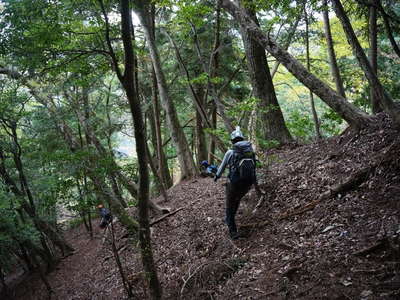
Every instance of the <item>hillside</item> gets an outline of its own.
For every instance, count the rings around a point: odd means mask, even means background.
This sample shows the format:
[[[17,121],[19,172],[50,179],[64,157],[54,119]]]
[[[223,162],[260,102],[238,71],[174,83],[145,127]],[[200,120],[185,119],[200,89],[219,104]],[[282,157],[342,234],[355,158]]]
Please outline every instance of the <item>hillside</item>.
[[[224,214],[224,192],[223,181],[215,183],[209,178],[201,178],[181,183],[167,191],[171,201],[167,205],[174,209],[183,209],[153,226],[152,234],[155,258],[166,299],[397,299],[400,295],[400,243],[399,239],[400,161],[400,136],[385,116],[381,114],[375,128],[367,129],[357,133],[346,132],[342,136],[307,145],[293,145],[267,152],[270,165],[261,171],[260,179],[266,197],[260,203],[253,191],[243,200],[236,220],[245,237],[233,242],[227,238],[227,230],[222,221]],[[93,241],[88,240],[82,228],[77,228],[66,235],[77,249],[75,254],[63,260],[56,271],[49,274],[48,278],[55,292],[55,299],[122,299],[126,296],[108,242],[102,243],[100,230]],[[146,298],[139,254],[131,247],[134,242],[126,239],[124,230],[114,223],[119,252],[135,295],[139,300]],[[16,289],[17,299],[44,299],[45,291],[39,279],[31,278]]]

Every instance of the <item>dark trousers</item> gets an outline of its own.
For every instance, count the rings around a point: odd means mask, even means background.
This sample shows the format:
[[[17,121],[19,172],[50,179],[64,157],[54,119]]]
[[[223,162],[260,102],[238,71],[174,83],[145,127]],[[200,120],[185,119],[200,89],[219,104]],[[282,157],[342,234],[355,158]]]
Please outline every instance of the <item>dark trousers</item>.
[[[237,229],[235,221],[235,216],[240,204],[242,198],[249,190],[252,184],[236,184],[234,185],[229,182],[226,185],[226,218],[225,220],[230,232],[237,232]]]

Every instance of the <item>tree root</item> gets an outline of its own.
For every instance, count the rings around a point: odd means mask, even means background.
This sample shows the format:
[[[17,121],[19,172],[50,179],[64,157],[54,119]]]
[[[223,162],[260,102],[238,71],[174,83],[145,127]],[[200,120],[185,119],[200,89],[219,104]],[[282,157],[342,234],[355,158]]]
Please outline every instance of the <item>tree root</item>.
[[[343,193],[356,188],[368,179],[370,173],[375,169],[376,165],[368,166],[358,171],[349,177],[343,182],[332,187],[327,191],[321,195],[318,199],[314,200],[300,208],[295,210],[289,210],[279,215],[277,219],[280,220],[288,218],[297,215],[299,215],[313,209],[322,201],[335,196],[338,194]]]
[[[181,210],[185,208],[182,207],[177,209],[176,210],[164,215],[159,218],[155,220],[150,222],[150,226],[152,226],[160,222],[166,218],[171,216],[175,214]]]

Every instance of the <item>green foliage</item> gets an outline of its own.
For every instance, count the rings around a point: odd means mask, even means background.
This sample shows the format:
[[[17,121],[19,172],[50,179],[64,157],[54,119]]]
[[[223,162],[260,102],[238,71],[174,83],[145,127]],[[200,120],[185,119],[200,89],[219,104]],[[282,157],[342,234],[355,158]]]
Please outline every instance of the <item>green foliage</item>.
[[[279,141],[275,140],[268,140],[260,138],[257,139],[258,143],[262,149],[269,149],[274,148],[280,145]]]
[[[28,241],[35,243],[39,240],[39,234],[30,223],[22,223],[19,219],[15,208],[17,199],[11,195],[5,190],[5,186],[0,185],[0,263],[3,269],[8,270],[15,262],[15,257],[13,253],[19,249],[19,245]]]
[[[302,113],[298,111],[295,111],[291,113],[289,117],[286,121],[287,122],[287,126],[292,135],[303,140],[308,140],[311,138],[313,131],[313,122],[311,119],[311,115]]]
[[[240,118],[243,113],[248,112],[252,112],[257,106],[260,100],[257,98],[253,97],[249,97],[249,98],[243,100],[243,101],[235,103],[233,107],[230,108],[227,112],[228,116],[235,118]]]

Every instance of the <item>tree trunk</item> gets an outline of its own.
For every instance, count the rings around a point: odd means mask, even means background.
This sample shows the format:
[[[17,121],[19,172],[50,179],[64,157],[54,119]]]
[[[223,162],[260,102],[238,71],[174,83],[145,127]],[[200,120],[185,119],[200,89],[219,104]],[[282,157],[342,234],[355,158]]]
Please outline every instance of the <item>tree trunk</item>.
[[[261,45],[278,60],[301,82],[306,86],[315,94],[318,96],[354,128],[361,128],[367,126],[372,123],[372,119],[365,113],[350,103],[344,98],[337,93],[326,84],[312,74],[290,54],[279,46],[271,36],[263,33],[257,25],[239,8],[230,1],[228,0],[222,0],[222,3],[225,8],[235,19],[239,23],[246,28],[249,35]]]
[[[286,126],[281,109],[277,100],[273,83],[264,48],[255,40],[250,36],[245,25],[240,23],[240,30],[245,49],[249,73],[253,90],[253,96],[260,100],[257,105],[259,110],[257,123],[261,125],[256,128],[262,128],[263,133],[262,135],[265,140],[275,140],[282,144],[292,141],[292,138]],[[255,12],[249,9],[243,9],[255,24],[259,25]]]
[[[155,131],[156,137],[156,146],[158,162],[158,170],[163,181],[165,188],[169,188],[173,185],[173,181],[171,175],[169,171],[168,164],[163,147],[162,136],[161,132],[160,109],[159,101],[158,96],[158,87],[157,80],[153,65],[151,65],[152,71],[151,70],[152,86],[152,106],[154,118]],[[155,8],[154,3],[151,7],[151,32],[154,39],[155,39]]]
[[[176,56],[182,72],[187,79],[188,83],[188,87],[189,93],[192,97],[194,105],[196,109],[196,114],[198,114],[201,118],[202,123],[209,128],[211,128],[211,124],[208,118],[205,107],[204,102],[205,104],[205,94],[203,91],[197,92],[195,87],[190,83],[191,79],[188,70],[185,65],[181,56],[178,48],[172,38],[168,32],[164,31],[169,39],[172,46],[175,50]],[[213,134],[209,134],[210,136],[222,150],[224,153],[226,150],[222,142],[217,136]],[[214,72],[216,71],[216,68],[213,68]],[[201,89],[201,86],[197,90]]]
[[[5,273],[4,275],[3,270],[0,264],[0,280],[2,287],[0,295],[2,294],[6,297],[10,299],[11,299],[10,292],[5,280]]]
[[[384,110],[393,120],[396,124],[400,125],[400,108],[398,104],[394,103],[392,99],[384,89],[376,75],[373,70],[355,34],[350,21],[340,1],[338,0],[332,0],[333,7],[337,16],[341,22],[347,38],[349,44],[351,45],[353,52],[356,57],[368,80],[370,85],[374,90]]]
[[[151,33],[151,21],[149,7],[149,3],[146,1],[139,1],[134,1],[135,9],[141,22],[148,45],[154,69],[156,74],[159,93],[163,108],[166,112],[166,114],[168,125],[171,131],[172,139],[176,148],[178,158],[180,166],[181,174],[180,180],[191,178],[198,174],[189,145],[185,136],[182,128],[181,128],[176,110],[171,98],[170,98],[159,55],[154,39]]]
[[[96,175],[98,175],[95,171],[95,166],[99,159],[98,155],[97,157],[89,157],[88,160],[83,162],[84,169],[87,173],[87,175],[94,184],[97,191],[102,197],[108,201],[114,213],[118,218],[123,226],[127,229],[130,235],[134,236],[137,231],[137,223],[130,217],[122,206],[117,198],[104,181]],[[40,103],[47,108],[55,123],[57,129],[68,146],[71,152],[74,152],[81,149],[80,143],[76,140],[72,130],[66,123],[63,118],[58,116],[57,111],[51,97],[43,95],[28,81],[20,74],[7,69],[3,72],[14,79],[22,79],[23,84],[28,88],[32,96]],[[116,174],[122,176],[118,178],[125,180],[126,187],[132,194],[135,190],[134,189],[133,183],[126,179],[120,172]],[[10,187],[14,190],[14,185]]]
[[[318,117],[315,105],[313,94],[311,90],[310,89],[309,95],[310,93],[310,105],[312,113],[314,124],[317,141],[321,139],[320,126]],[[306,8],[306,5],[304,5],[304,9],[306,30],[305,43],[306,41],[306,53],[307,69],[309,72],[311,71],[310,58],[309,35],[309,23],[308,16]]]
[[[193,33],[193,37],[195,46],[198,57],[204,73],[208,74],[207,81],[207,86],[206,97],[204,102],[207,102],[207,98],[210,91],[211,92],[211,96],[217,110],[224,124],[227,131],[230,132],[234,130],[233,122],[234,120],[226,115],[225,111],[225,107],[220,99],[220,93],[217,93],[215,86],[211,81],[211,78],[216,75],[216,68],[218,65],[218,59],[219,31],[219,25],[220,0],[218,0],[217,4],[217,19],[216,30],[215,34],[213,50],[210,57],[210,61],[208,65],[206,63],[203,59],[203,57],[200,46],[198,41],[197,32],[195,26],[191,23],[194,34]]]
[[[382,6],[381,1],[379,0],[371,0],[373,1],[372,5],[377,7],[379,10],[381,14],[383,19],[386,32],[393,49],[399,58],[400,58],[400,49],[393,35],[392,29],[390,23],[389,18],[384,9]]]
[[[11,128],[11,137],[13,140],[15,148],[13,152],[13,156],[16,168],[19,175],[20,182],[22,189],[22,191],[15,190],[16,185],[15,183],[11,183],[10,187],[14,187],[14,192],[17,192],[16,196],[20,196],[21,206],[29,216],[32,220],[36,228],[41,232],[47,235],[54,245],[55,245],[59,248],[63,255],[68,255],[74,251],[73,247],[68,244],[56,231],[51,225],[44,221],[37,215],[34,201],[33,196],[28,183],[27,179],[25,175],[23,166],[21,158],[22,151],[18,140],[16,124],[12,124],[10,130]],[[1,174],[8,174],[5,168],[3,171],[4,164],[4,160],[1,167]],[[11,178],[9,175],[6,175],[7,181],[10,182]],[[1,159],[3,160],[5,158],[1,152]],[[28,198],[28,201],[25,200],[25,194]]]
[[[206,135],[204,131],[205,127],[205,125],[202,119],[200,114],[196,111],[196,141],[197,155],[197,159],[198,165],[202,161],[207,159],[207,152]],[[196,90],[196,93],[199,100],[200,101],[200,105],[205,108],[204,97],[204,90],[202,86],[198,86]]]
[[[297,27],[300,20],[300,17],[297,17],[296,21],[292,24],[288,30],[288,35],[286,40],[284,44],[283,45],[283,49],[287,51],[296,32]],[[271,78],[273,79],[275,75],[278,70],[280,63],[280,62],[281,61],[277,60],[274,65],[271,72]]]
[[[376,76],[378,75],[378,65],[377,58],[378,54],[377,33],[377,8],[373,5],[369,7],[369,44],[370,42],[369,56],[370,62],[372,69]],[[372,113],[376,114],[381,111],[379,99],[373,87],[370,85],[370,101]]]
[[[208,161],[210,164],[214,164],[214,157],[216,149],[216,145],[215,141],[211,139],[209,143],[208,154]],[[217,109],[215,103],[213,103],[212,102],[210,111],[211,117],[211,125],[212,125],[211,129],[216,129],[217,127]]]
[[[325,35],[326,40],[331,72],[333,78],[335,82],[336,90],[344,99],[346,96],[339,68],[337,62],[336,54],[335,53],[333,40],[330,25],[328,4],[327,0],[324,0],[323,5],[323,16]]]
[[[139,224],[139,239],[143,266],[146,274],[145,278],[149,280],[151,299],[161,299],[162,291],[153,257],[151,242],[148,210],[149,194],[149,175],[148,168],[147,148],[145,128],[141,107],[137,91],[137,86],[135,86],[134,65],[134,51],[131,38],[131,32],[133,28],[131,28],[131,12],[129,4],[129,0],[121,0],[121,31],[124,48],[125,62],[125,69],[122,83],[124,87],[129,104],[134,124],[134,132],[136,144],[136,150],[138,158],[140,180],[139,181],[138,206]],[[146,37],[151,38],[150,28],[147,27]]]

